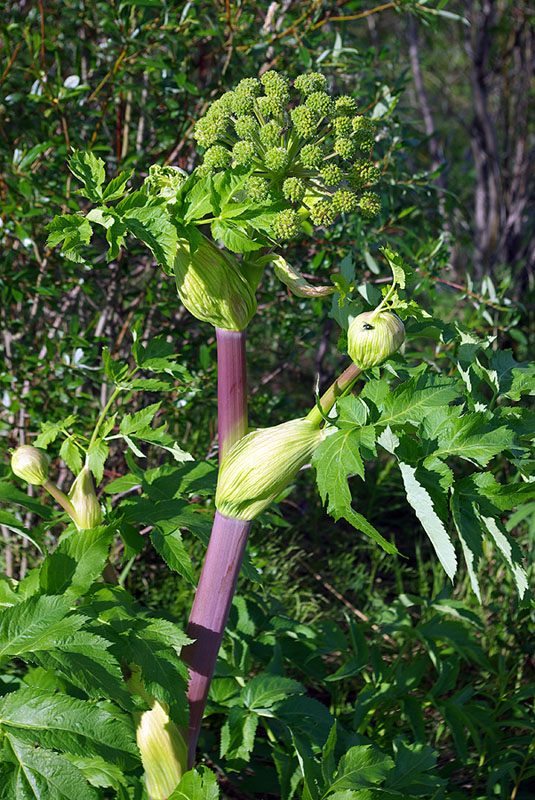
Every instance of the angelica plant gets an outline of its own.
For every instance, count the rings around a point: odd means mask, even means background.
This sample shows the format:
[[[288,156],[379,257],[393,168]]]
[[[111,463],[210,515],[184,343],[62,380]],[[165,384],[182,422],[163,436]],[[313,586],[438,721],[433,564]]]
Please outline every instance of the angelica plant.
[[[50,245],[61,244],[65,256],[80,260],[96,226],[104,230],[109,247],[108,259],[116,258],[128,234],[145,243],[176,287],[178,301],[217,338],[219,468],[215,498],[216,513],[187,628],[188,642],[181,654],[190,671],[187,694],[189,708],[188,763],[192,767],[208,692],[253,521],[286,489],[306,462],[314,465],[320,494],[334,520],[344,519],[392,555],[397,549],[352,503],[348,476],[366,479],[366,464],[385,452],[399,467],[407,500],[425,530],[447,575],[453,580],[459,563],[451,532],[457,533],[474,591],[479,592],[477,565],[483,560],[482,537],[491,536],[514,575],[521,596],[527,589],[526,577],[518,551],[497,513],[534,490],[520,485],[510,494],[483,473],[493,455],[507,450],[514,464],[525,446],[525,424],[520,417],[475,395],[474,386],[486,381],[505,404],[527,390],[534,373],[530,366],[509,364],[511,373],[520,370],[509,385],[488,346],[462,329],[433,319],[414,299],[415,271],[388,245],[378,249],[383,263],[393,275],[382,291],[361,281],[352,262],[322,285],[312,285],[288,258],[288,242],[314,227],[330,227],[340,215],[357,215],[366,222],[380,213],[381,164],[373,158],[377,122],[361,111],[354,96],[330,94],[325,76],[315,72],[292,80],[272,70],[257,78],[247,78],[212,103],[194,128],[201,161],[190,176],[173,167],[152,165],[140,189],[133,190],[125,173],[106,184],[103,162],[91,154],[74,152],[69,165],[93,206],[85,215],[63,215],[50,224]],[[246,328],[258,310],[256,296],[263,272],[270,268],[291,293],[301,298],[331,298],[331,316],[341,323],[351,363],[300,417],[268,428],[249,430],[246,382]],[[405,363],[401,348],[423,330],[443,345],[455,374],[437,374],[425,365]],[[164,560],[192,580],[192,571],[183,547],[170,548],[162,527],[150,536]],[[141,470],[136,474],[147,493],[145,512],[154,520],[164,513]],[[455,476],[450,459],[465,459],[475,473]],[[182,764],[161,772],[165,779],[177,780]],[[141,523],[143,512],[126,508],[127,519]],[[183,510],[172,518],[192,527],[191,516]],[[128,423],[121,432],[133,453],[130,432]],[[110,369],[118,392],[123,378]],[[400,381],[393,391],[384,374]],[[360,378],[359,397],[350,392]],[[159,702],[168,703],[165,696],[152,692]],[[149,744],[152,771],[154,750]]]

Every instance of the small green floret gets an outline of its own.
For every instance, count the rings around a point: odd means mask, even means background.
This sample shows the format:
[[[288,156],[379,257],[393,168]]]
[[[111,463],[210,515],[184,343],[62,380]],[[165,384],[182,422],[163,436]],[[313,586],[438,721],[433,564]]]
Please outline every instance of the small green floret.
[[[290,177],[285,180],[283,184],[283,194],[286,199],[293,203],[300,203],[305,195],[306,189],[305,183],[300,179],[296,177]]]
[[[335,139],[333,149],[335,153],[344,159],[351,159],[355,155],[356,149],[356,143],[352,139],[345,137],[340,137]]]
[[[340,183],[343,178],[343,174],[342,170],[338,165],[334,164],[326,164],[321,170],[321,175],[326,186],[335,186]]]
[[[355,211],[359,206],[358,198],[355,192],[345,189],[338,189],[334,194],[332,200],[333,206],[337,212],[346,212],[346,213]]]
[[[271,229],[273,237],[279,241],[285,241],[294,237],[299,231],[301,222],[298,213],[292,209],[289,209],[278,212],[274,218]]]
[[[338,117],[333,120],[333,127],[336,137],[351,137],[353,132],[352,119],[347,116],[341,116],[343,117]]]
[[[315,135],[317,131],[317,124],[315,114],[305,106],[301,105],[289,112],[295,129],[300,136],[304,138],[309,138]]]
[[[336,210],[330,200],[325,199],[321,199],[314,203],[310,210],[310,219],[314,225],[322,225],[326,226],[332,224],[336,216]]]
[[[373,122],[370,118],[363,116],[359,116],[353,119],[353,139],[357,147],[361,150],[365,151],[369,150],[373,147],[375,140],[375,130]]]
[[[235,92],[231,108],[233,114],[238,117],[249,115],[253,112],[255,99],[253,94]]]
[[[208,170],[212,170],[222,168],[224,168],[229,165],[231,158],[231,154],[227,148],[221,145],[214,145],[206,151],[204,155],[203,166]]]
[[[289,159],[289,155],[285,148],[281,147],[272,147],[265,152],[264,161],[266,168],[272,172],[280,173],[284,171],[288,165]]]
[[[300,152],[300,159],[303,165],[311,167],[319,167],[324,157],[324,154],[322,150],[318,145],[309,144],[303,146]]]
[[[247,196],[252,202],[260,204],[267,202],[270,196],[269,182],[265,178],[255,175],[251,175],[246,181],[244,187]]]
[[[253,143],[250,141],[244,140],[240,140],[233,146],[232,155],[236,164],[247,167],[251,165],[255,154],[255,149]]]
[[[356,115],[358,108],[356,101],[351,96],[345,95],[337,98],[335,102],[335,111],[338,116],[346,116],[353,117]]]
[[[306,107],[321,116],[329,116],[333,111],[334,106],[331,97],[326,93],[322,91],[318,91],[310,94],[306,100]]]
[[[381,200],[378,194],[374,192],[364,192],[360,198],[358,204],[362,216],[368,219],[373,219],[380,212],[381,206]]]
[[[261,94],[262,90],[262,85],[257,78],[249,77],[241,80],[238,84],[235,90],[236,93],[240,93],[248,95],[252,97],[257,97]]]
[[[246,115],[238,118],[233,122],[237,136],[242,139],[253,140],[258,136],[259,124],[253,116]]]
[[[302,92],[306,95],[309,95],[315,92],[324,91],[327,85],[327,79],[322,73],[311,73],[299,75],[294,82],[294,87]]]
[[[281,129],[279,123],[272,119],[271,121],[260,127],[259,134],[261,142],[268,148],[276,147],[280,144],[281,138],[280,131]]]
[[[371,185],[376,183],[380,180],[381,172],[378,167],[366,159],[357,159],[350,167],[348,175],[348,181],[352,188],[356,189],[360,189],[366,185]]]

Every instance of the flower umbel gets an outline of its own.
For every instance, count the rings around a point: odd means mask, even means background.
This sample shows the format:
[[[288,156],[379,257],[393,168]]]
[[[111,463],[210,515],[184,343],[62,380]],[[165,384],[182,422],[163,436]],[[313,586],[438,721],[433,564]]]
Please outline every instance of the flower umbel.
[[[375,140],[375,126],[371,118],[359,113],[357,101],[350,94],[334,98],[328,90],[326,77],[320,73],[303,74],[295,78],[293,84],[284,76],[271,69],[260,77],[243,79],[234,90],[225,94],[211,105],[204,117],[197,122],[194,136],[205,151],[199,174],[204,175],[223,170],[250,171],[243,189],[248,201],[265,206],[284,199],[299,213],[299,225],[283,226],[280,215],[273,218],[271,238],[278,241],[297,235],[303,221],[308,217],[314,225],[330,225],[340,213],[357,213],[369,220],[378,213],[380,206],[377,194],[361,190],[377,182],[382,172],[370,159],[370,152]]]

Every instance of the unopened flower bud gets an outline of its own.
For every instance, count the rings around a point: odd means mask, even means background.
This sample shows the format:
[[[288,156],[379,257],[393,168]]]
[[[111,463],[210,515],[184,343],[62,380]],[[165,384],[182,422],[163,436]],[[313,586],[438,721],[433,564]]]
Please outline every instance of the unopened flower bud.
[[[228,452],[221,465],[216,493],[216,507],[222,515],[236,519],[252,520],[268,506],[286,487],[294,478],[302,466],[309,461],[316,448],[322,440],[324,435],[317,425],[305,418],[299,418],[270,428],[254,430],[242,437]]]
[[[102,523],[102,511],[96,495],[93,480],[88,465],[84,467],[75,480],[72,486],[68,497],[74,509],[75,513],[73,520],[78,529],[90,529],[96,527]]]
[[[43,485],[48,479],[49,458],[45,451],[29,445],[18,447],[13,453],[11,459],[11,466],[13,473],[30,484],[38,486]]]
[[[145,774],[147,792],[153,800],[166,800],[173,792],[187,769],[187,747],[183,737],[175,723],[169,718],[167,705],[156,700],[152,708],[142,714],[136,733],[137,744],[140,752]]]
[[[405,331],[403,323],[397,315],[391,312],[375,310],[359,314],[352,322],[348,331],[348,354],[355,364],[362,369],[367,369],[379,365],[397,351],[405,341]]]
[[[237,262],[202,234],[200,239],[192,254],[187,239],[179,239],[175,259],[175,274],[177,290],[182,302],[192,315],[219,328],[237,331],[242,330],[246,327],[256,311],[256,301],[254,293],[250,285],[241,273]]]

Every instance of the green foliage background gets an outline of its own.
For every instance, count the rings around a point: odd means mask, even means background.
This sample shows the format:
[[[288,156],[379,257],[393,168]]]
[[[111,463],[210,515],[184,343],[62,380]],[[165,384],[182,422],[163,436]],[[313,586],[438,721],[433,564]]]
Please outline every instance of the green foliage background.
[[[533,54],[534,24],[526,6],[504,2],[459,4],[327,2],[132,2],[8,3],[2,21],[0,134],[2,250],[2,433],[5,449],[34,441],[43,423],[63,423],[67,434],[88,436],[111,391],[101,360],[106,346],[115,364],[132,366],[133,325],[143,346],[162,336],[153,354],[177,365],[167,391],[126,389],[116,406],[127,435],[148,426],[135,412],[161,401],[154,414],[171,439],[201,462],[215,454],[215,337],[179,305],[174,287],[144,248],[134,245],[107,264],[105,239],[92,241],[88,263],[73,263],[46,246],[46,226],[55,215],[87,208],[66,165],[71,149],[90,150],[105,160],[108,179],[125,169],[140,183],[153,163],[177,165],[189,172],[198,161],[191,132],[209,101],[247,76],[272,67],[292,76],[320,68],[338,91],[354,94],[369,112],[384,119],[382,213],[366,230],[349,218],[288,247],[288,259],[314,280],[353,262],[362,283],[381,285],[386,273],[379,246],[386,241],[419,270],[414,293],[441,321],[461,320],[478,334],[495,336],[489,357],[511,347],[519,363],[533,355],[534,180]],[[404,555],[392,559],[343,523],[326,517],[308,469],[299,476],[297,489],[255,526],[249,551],[263,583],[242,582],[211,698],[210,715],[201,748],[226,797],[293,797],[296,764],[287,754],[295,747],[315,784],[313,760],[323,747],[325,785],[315,797],[375,797],[370,788],[389,775],[385,797],[527,798],[533,795],[534,666],[533,611],[517,603],[511,579],[490,547],[481,607],[476,603],[466,574],[452,590],[403,498],[403,484],[391,461],[376,459],[367,487],[352,479],[353,503]],[[249,328],[251,423],[268,426],[298,415],[311,406],[316,371],[326,386],[344,365],[330,303],[297,299],[268,276],[258,292],[260,312]],[[124,584],[136,599],[185,623],[191,601],[191,584],[166,569],[150,545],[141,550],[133,532],[131,550],[116,542],[115,559],[125,565]],[[29,530],[43,550],[53,547],[62,529],[47,500],[38,519],[34,489],[4,520],[4,572],[21,580],[42,558],[32,542],[16,533]],[[2,679],[6,689],[3,711],[9,718],[9,693],[23,678],[38,708],[38,692],[52,691],[45,659],[25,677],[20,663],[11,661]],[[130,490],[123,438],[116,439],[104,467],[102,499]],[[370,742],[395,759],[397,772],[372,764],[368,785],[337,784],[334,776],[352,772],[340,757],[363,767]],[[534,552],[533,503],[511,517],[508,524],[526,553]],[[406,354],[435,368],[443,355],[431,340],[414,339]],[[141,435],[142,469],[157,469],[166,460],[161,449]],[[59,486],[68,489],[69,450],[59,451],[60,438],[51,447]],[[177,562],[193,557],[190,580],[195,581],[204,546],[191,536]],[[210,510],[210,477],[190,491],[187,504]],[[497,456],[495,472],[505,484],[511,467]],[[300,698],[300,722],[292,728],[293,698]],[[327,739],[334,718],[339,721],[338,743]],[[54,769],[54,736],[40,740],[51,749],[50,771]],[[151,620],[154,640],[163,643],[166,634]],[[33,764],[32,748],[21,745],[21,759]],[[120,692],[120,676],[114,675],[106,691]],[[149,472],[144,486],[147,502],[153,501]],[[6,454],[1,477],[11,477]],[[307,718],[312,737],[300,737]],[[99,574],[98,557],[87,574]]]

